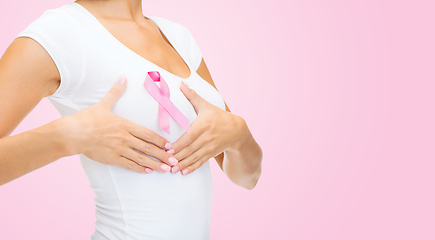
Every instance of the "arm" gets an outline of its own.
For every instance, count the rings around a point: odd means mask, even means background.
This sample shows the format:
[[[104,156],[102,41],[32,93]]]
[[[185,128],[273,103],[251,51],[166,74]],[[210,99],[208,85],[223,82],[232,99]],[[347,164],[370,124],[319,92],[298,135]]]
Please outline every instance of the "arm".
[[[253,137],[244,120],[243,123],[246,128],[245,135],[242,139],[242,141],[232,148],[228,149],[214,157],[219,166],[232,182],[240,186],[250,190],[255,187],[261,174],[261,165],[263,154],[260,147]],[[213,80],[203,58],[197,72],[200,76],[217,89],[213,81]],[[226,111],[230,112],[230,110],[225,102]]]
[[[59,85],[60,79],[60,75],[54,62],[44,48],[35,41],[29,38],[20,37],[15,39],[7,49],[0,60],[0,164],[0,185],[2,185],[56,160],[68,155],[68,151],[64,147],[62,135],[60,133],[62,130],[62,125],[56,120],[42,126],[13,136],[9,136],[18,125],[32,110],[43,98],[54,93]]]
[[[63,143],[63,138],[60,132],[61,125],[55,120],[40,127],[8,137],[2,138],[0,140],[0,185],[3,185],[26,174],[68,155]]]

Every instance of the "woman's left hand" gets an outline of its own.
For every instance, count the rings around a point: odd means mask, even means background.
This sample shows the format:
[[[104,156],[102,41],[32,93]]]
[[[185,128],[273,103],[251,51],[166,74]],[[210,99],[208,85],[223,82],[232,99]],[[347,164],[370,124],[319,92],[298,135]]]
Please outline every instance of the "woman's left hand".
[[[193,90],[181,83],[180,89],[193,106],[197,114],[197,117],[190,127],[190,133],[186,132],[175,142],[172,145],[173,151],[172,155],[180,162],[177,165],[172,167],[171,172],[175,173],[180,170],[183,175],[189,174],[200,167],[211,158],[216,156],[226,150],[237,150],[241,144],[247,130],[246,122],[239,116],[223,110],[208,102],[200,96]]]

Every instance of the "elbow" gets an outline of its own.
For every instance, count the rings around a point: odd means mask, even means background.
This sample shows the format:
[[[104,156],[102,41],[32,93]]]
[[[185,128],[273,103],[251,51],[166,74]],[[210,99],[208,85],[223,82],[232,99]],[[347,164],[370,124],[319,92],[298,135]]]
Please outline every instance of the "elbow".
[[[238,185],[248,190],[250,190],[254,189],[258,182],[260,178],[262,171],[262,162],[263,154],[260,148],[260,152],[258,164],[256,170],[247,176],[245,177],[244,181],[243,181],[236,185]]]
[[[256,171],[253,173],[251,175],[248,179],[249,179],[248,184],[241,186],[248,190],[250,190],[254,189],[258,182],[260,178],[262,171],[262,164],[263,154],[261,149],[260,147],[259,163]]]
[[[242,169],[231,169],[223,167],[225,168],[224,172],[233,183],[248,190],[251,190],[255,188],[260,178],[262,171],[262,164],[263,154],[261,148],[257,148],[259,149],[259,153],[256,158],[252,160],[253,165],[246,167],[242,167]]]
[[[248,190],[250,190],[254,189],[258,182],[261,175],[261,168],[259,168],[257,172],[243,178],[236,179],[232,179],[232,182],[235,184]]]
[[[257,175],[252,179],[254,180],[251,180],[249,185],[242,186],[245,188],[245,189],[250,190],[254,189],[258,182],[261,175],[261,170],[260,168],[258,175]]]

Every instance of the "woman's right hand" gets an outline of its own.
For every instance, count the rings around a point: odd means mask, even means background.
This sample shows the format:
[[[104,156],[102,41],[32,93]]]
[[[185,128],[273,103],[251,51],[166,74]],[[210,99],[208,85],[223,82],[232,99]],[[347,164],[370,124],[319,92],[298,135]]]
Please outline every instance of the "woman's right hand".
[[[101,101],[74,114],[65,116],[59,119],[65,126],[63,134],[68,138],[67,142],[70,155],[82,153],[88,157],[96,161],[104,164],[121,166],[127,169],[142,173],[149,173],[155,170],[162,172],[168,172],[172,166],[177,165],[178,161],[169,153],[164,150],[172,148],[169,141],[152,131],[127,119],[120,117],[112,112],[113,107],[117,100],[121,97],[125,90],[127,83],[126,77],[122,75],[119,80],[125,79],[123,85],[115,84],[110,91]],[[156,158],[164,162],[163,163],[146,156],[145,154]],[[135,151],[134,149],[141,151],[139,152]]]

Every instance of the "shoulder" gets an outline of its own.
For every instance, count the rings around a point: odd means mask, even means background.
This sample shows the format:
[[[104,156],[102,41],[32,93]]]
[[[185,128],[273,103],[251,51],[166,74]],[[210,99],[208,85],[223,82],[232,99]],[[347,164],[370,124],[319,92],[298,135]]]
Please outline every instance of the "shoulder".
[[[39,17],[35,19],[29,24],[25,30],[40,31],[46,31],[51,32],[58,31],[65,32],[72,29],[74,21],[72,21],[70,13],[64,8],[60,7],[61,8],[50,9],[43,12]]]
[[[52,59],[56,66],[58,71],[57,76],[60,76],[61,83],[55,94],[57,95],[65,90],[69,90],[69,86],[72,86],[71,81],[81,78],[82,51],[81,42],[81,35],[77,27],[77,22],[74,18],[70,8],[66,9],[65,5],[61,7],[44,11],[38,18],[34,20],[22,31],[15,37],[30,37],[41,45]]]

